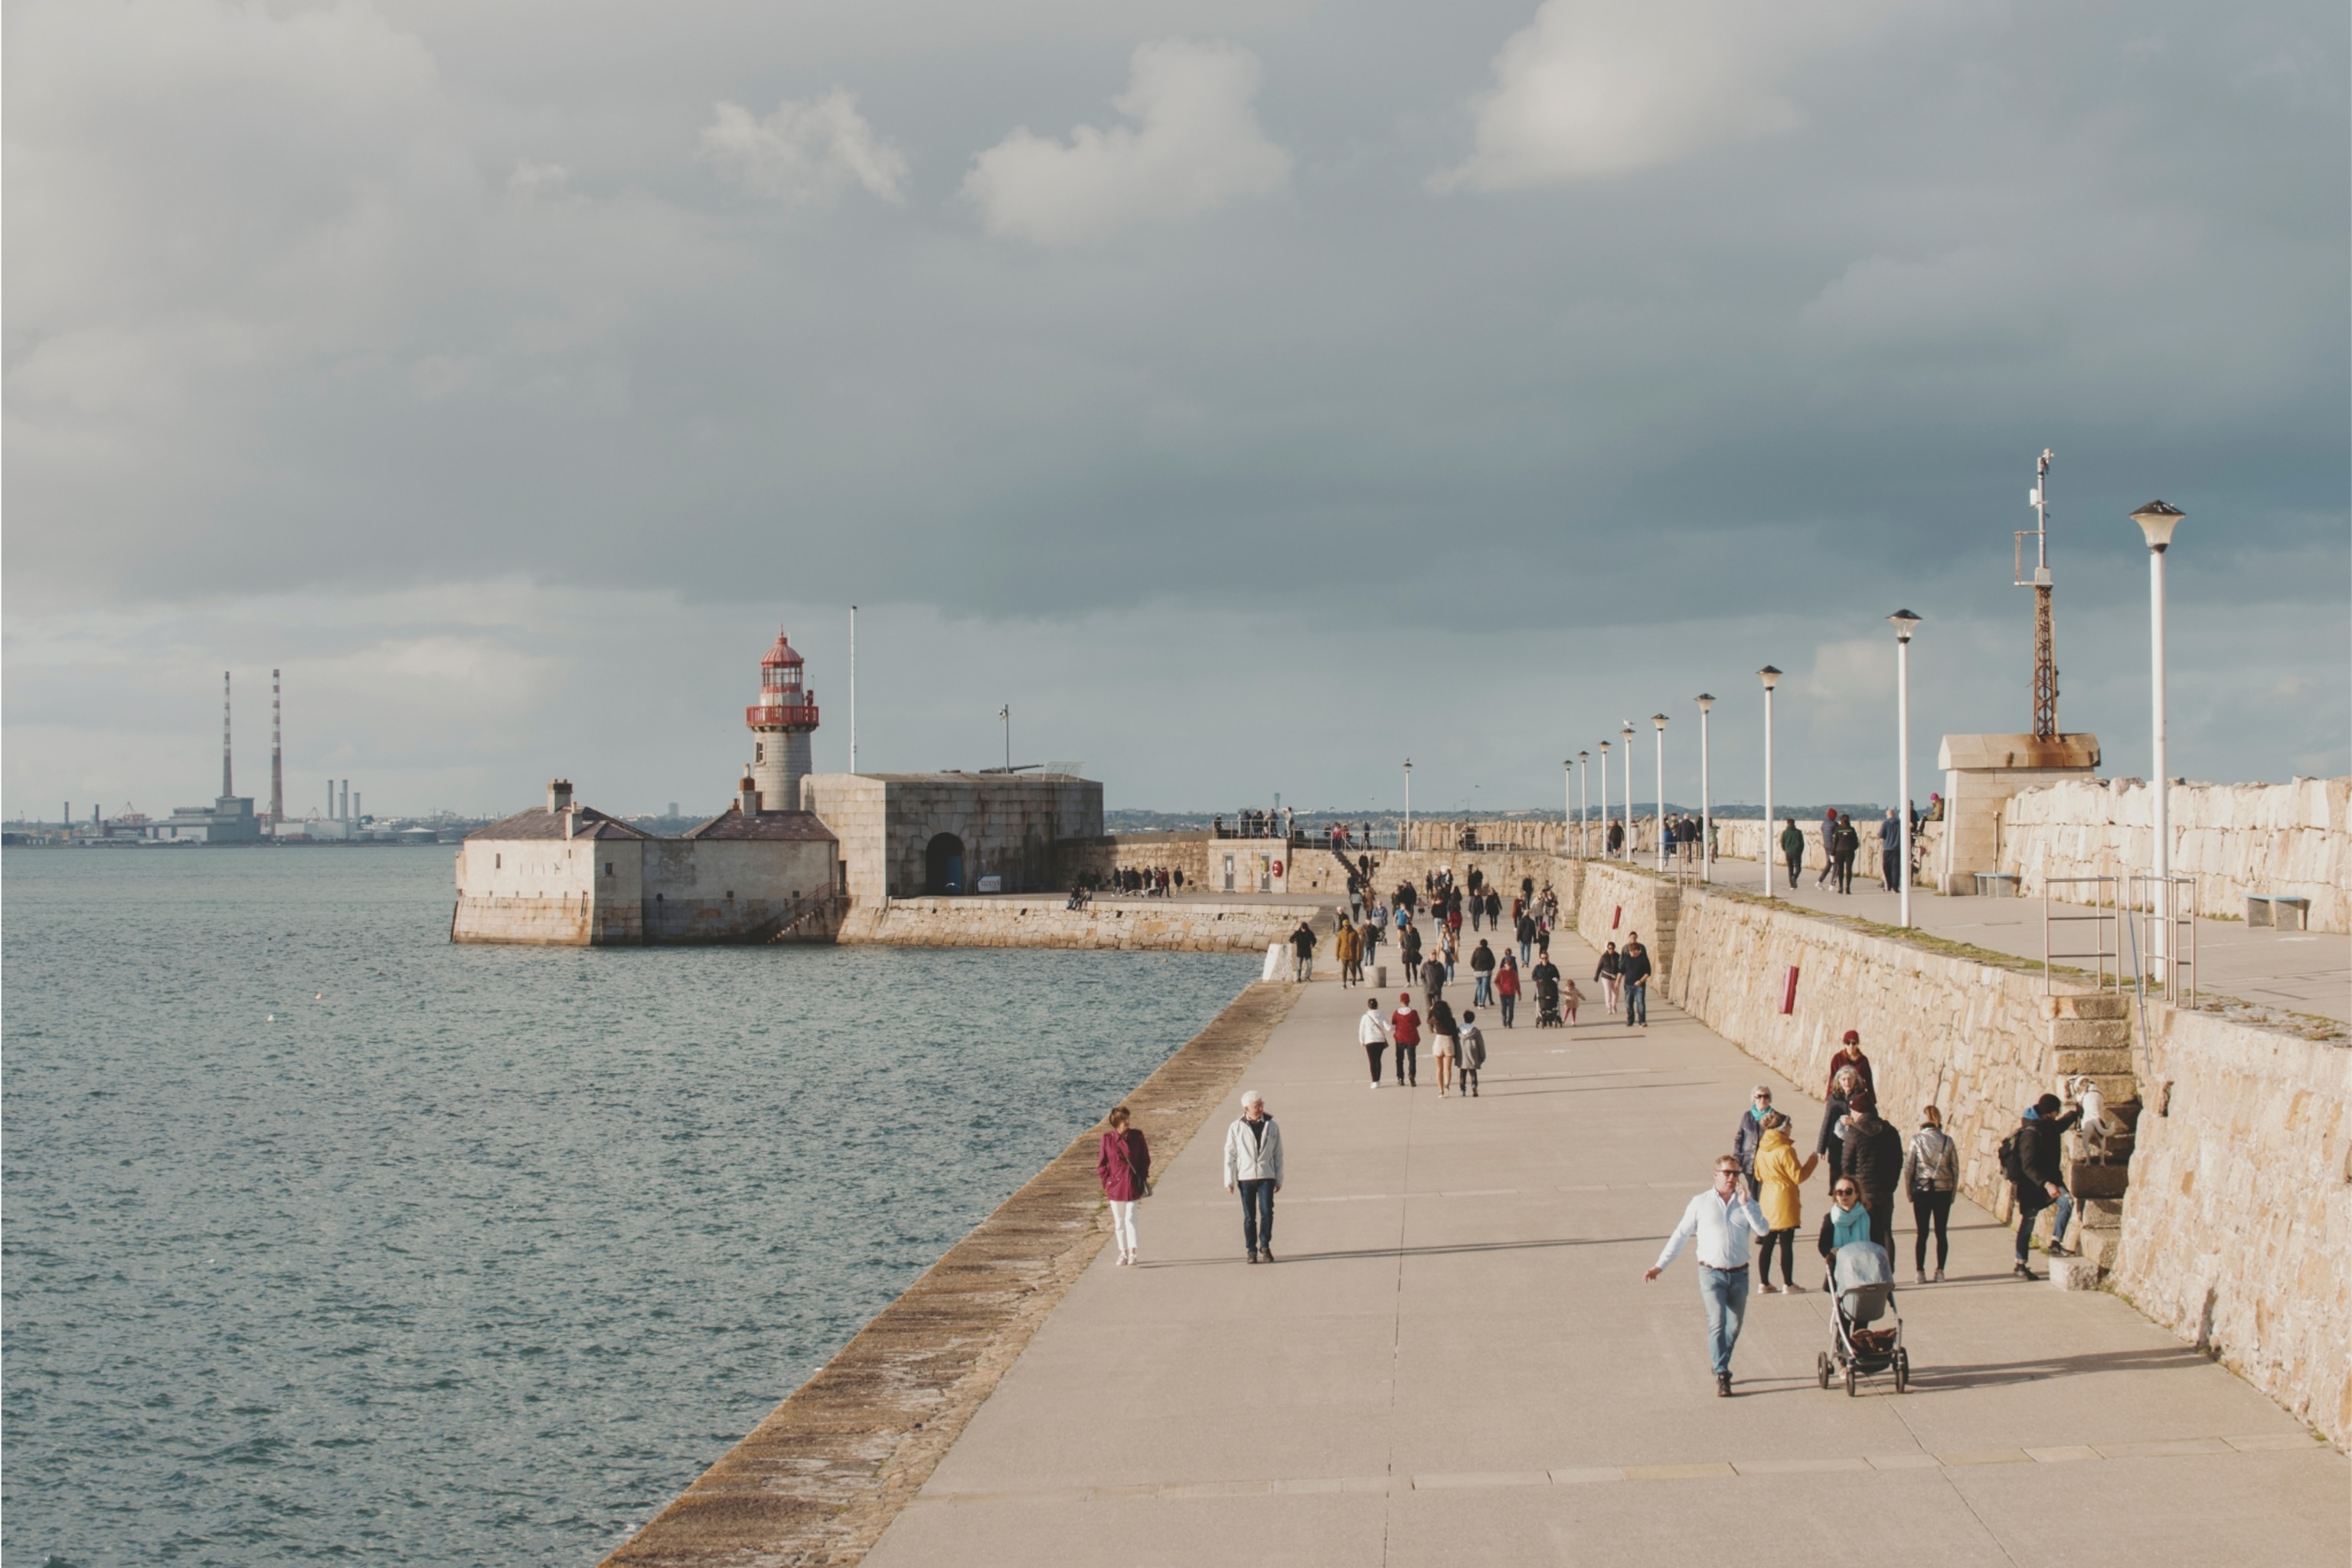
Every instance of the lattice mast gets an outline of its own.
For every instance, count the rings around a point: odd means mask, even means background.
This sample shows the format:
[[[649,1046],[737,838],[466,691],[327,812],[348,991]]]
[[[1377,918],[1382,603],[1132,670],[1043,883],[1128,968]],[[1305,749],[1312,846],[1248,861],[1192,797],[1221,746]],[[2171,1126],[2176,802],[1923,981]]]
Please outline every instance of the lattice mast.
[[[231,737],[231,672],[224,671],[224,712],[223,770],[221,795],[225,800],[234,795]]]
[[[2048,509],[2047,474],[2054,454],[2046,448],[2038,458],[2036,482],[2029,493],[2029,502],[2036,511],[2036,528],[2016,531],[2016,585],[2032,587],[2035,594],[2035,664],[2033,682],[2034,735],[2037,740],[2053,740],[2059,735],[2056,706],[2058,693],[2053,637],[2053,577],[2048,560],[2047,535]],[[2035,541],[2036,564],[2029,577],[2023,564],[2024,542],[2029,537]]]
[[[268,815],[272,826],[283,820],[284,811],[280,683],[280,670],[272,668],[272,686],[271,790]]]

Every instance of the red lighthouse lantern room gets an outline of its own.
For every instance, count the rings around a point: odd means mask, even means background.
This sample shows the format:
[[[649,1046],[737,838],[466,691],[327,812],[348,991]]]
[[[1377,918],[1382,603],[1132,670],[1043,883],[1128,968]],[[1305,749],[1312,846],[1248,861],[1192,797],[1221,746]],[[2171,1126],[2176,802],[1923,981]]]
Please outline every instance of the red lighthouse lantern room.
[[[758,700],[747,708],[746,723],[755,730],[812,730],[819,724],[818,710],[812,693],[804,688],[804,660],[790,645],[786,634],[781,629],[777,639],[761,660],[761,688]]]

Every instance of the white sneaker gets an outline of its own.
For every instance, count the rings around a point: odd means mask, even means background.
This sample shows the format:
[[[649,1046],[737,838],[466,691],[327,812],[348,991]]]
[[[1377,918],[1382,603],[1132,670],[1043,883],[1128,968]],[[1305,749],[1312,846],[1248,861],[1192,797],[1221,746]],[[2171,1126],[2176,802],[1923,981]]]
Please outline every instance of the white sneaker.
[[[1368,1085],[1371,1089],[1377,1090],[1383,1086],[1377,1080],[1373,1080]]]

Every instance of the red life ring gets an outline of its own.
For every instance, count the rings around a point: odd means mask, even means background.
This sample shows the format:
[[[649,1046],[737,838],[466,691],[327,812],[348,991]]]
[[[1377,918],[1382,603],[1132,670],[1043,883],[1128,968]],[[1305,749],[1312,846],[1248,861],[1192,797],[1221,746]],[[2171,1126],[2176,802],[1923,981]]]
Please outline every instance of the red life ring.
[[[1276,878],[1283,875],[1283,863],[1278,859],[1272,862],[1271,872]]]

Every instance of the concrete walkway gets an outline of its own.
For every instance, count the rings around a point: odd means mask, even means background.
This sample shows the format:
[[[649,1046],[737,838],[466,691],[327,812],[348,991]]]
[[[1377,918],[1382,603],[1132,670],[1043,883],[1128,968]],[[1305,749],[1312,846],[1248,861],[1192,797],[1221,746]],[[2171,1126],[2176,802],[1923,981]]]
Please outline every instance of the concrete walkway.
[[[1588,1006],[1578,1030],[1494,1029],[1482,1098],[1439,1100],[1425,1060],[1419,1089],[1369,1092],[1352,1025],[1364,994],[1317,982],[1246,1073],[1283,1126],[1290,1162],[1271,1268],[1241,1261],[1237,1205],[1219,1186],[1225,1105],[1175,1162],[1141,1213],[1144,1267],[1119,1268],[1106,1247],[866,1560],[869,1564],[1477,1563],[2149,1563],[2237,1562],[2341,1567],[2352,1554],[2347,1464],[2261,1395],[2108,1296],[2011,1280],[2008,1234],[1964,1203],[1948,1284],[1899,1293],[1916,1371],[1912,1393],[1821,1391],[1812,1366],[1832,1334],[1824,1295],[1753,1297],[1731,1401],[1714,1395],[1691,1256],[1652,1286],[1640,1279],[1761,1079],[1803,1126],[1818,1109],[1712,1033],[1663,1006],[1641,1035]],[[1563,937],[1563,967],[1589,975],[1589,951]],[[1819,1176],[1806,1189],[1809,1220],[1824,1199]],[[1818,1260],[1801,1255],[1799,1279],[1819,1281]]]
[[[2241,922],[2200,919],[2197,923],[2199,990],[2266,1006],[2352,1022],[2352,935],[2249,927]],[[2035,960],[2042,957],[2044,911],[2042,898],[1948,897],[1916,890],[1913,902],[1914,924],[1935,935]],[[1899,916],[1899,897],[1858,878],[1851,896],[1813,886],[1817,871],[1809,868],[1792,893],[1781,874],[1772,891],[1801,907],[1893,924]],[[1759,867],[1752,861],[1722,860],[1715,867],[1717,884],[1748,893],[1763,890]],[[2088,926],[2074,926],[2053,938],[2054,946],[2080,946],[2092,939]]]

